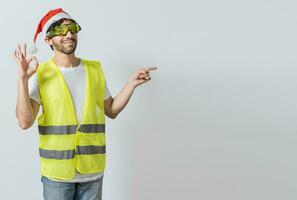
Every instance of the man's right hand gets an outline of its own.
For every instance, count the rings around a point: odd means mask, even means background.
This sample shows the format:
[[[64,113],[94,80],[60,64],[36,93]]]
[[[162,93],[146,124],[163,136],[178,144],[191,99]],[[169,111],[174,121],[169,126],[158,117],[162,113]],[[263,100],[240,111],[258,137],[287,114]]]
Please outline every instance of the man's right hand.
[[[37,70],[39,64],[37,58],[34,56],[29,56],[27,53],[26,44],[21,45],[19,44],[15,50],[13,55],[14,59],[19,67],[18,72],[18,77],[19,79],[28,80]],[[32,61],[34,61],[34,62],[30,68],[29,66]]]

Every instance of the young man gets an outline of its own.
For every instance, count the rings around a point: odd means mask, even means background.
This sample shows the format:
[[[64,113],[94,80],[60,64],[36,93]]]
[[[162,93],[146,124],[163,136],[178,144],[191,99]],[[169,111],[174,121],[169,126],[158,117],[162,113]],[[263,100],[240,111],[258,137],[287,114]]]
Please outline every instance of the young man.
[[[38,26],[34,38],[35,43],[38,33],[43,32],[46,43],[54,50],[54,57],[40,65],[35,57],[30,57],[27,53],[26,44],[18,46],[14,53],[14,58],[18,65],[18,91],[16,113],[20,127],[25,130],[33,125],[41,104],[43,113],[38,117],[39,141],[39,151],[40,157],[44,199],[49,200],[96,200],[102,198],[102,184],[106,158],[105,151],[105,115],[113,119],[122,111],[127,104],[135,88],[151,79],[149,73],[157,67],[149,67],[136,71],[131,77],[118,95],[113,98],[108,90],[100,62],[78,58],[74,53],[78,42],[77,34],[81,28],[69,14],[59,8],[50,11],[43,17]],[[33,66],[29,67],[30,62]]]

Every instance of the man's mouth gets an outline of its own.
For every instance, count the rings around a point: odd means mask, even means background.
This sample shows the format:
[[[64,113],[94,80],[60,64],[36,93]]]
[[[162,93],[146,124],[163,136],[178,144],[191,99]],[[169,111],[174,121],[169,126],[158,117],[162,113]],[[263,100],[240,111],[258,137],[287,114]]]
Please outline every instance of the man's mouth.
[[[75,40],[67,40],[62,42],[65,44],[70,43],[75,43]]]

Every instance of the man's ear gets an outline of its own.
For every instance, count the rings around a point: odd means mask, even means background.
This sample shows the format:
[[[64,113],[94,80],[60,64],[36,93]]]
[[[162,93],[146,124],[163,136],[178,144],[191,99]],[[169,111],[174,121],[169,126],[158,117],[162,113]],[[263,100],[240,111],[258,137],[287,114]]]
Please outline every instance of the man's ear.
[[[44,37],[46,38],[44,39],[47,44],[52,45],[53,43],[52,39],[48,37]]]

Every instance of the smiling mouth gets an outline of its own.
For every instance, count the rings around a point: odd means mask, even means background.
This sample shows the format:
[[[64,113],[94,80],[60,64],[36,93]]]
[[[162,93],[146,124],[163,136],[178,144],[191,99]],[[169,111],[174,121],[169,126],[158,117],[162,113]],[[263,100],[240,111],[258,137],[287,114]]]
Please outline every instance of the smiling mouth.
[[[68,41],[63,42],[63,44],[71,43],[75,43],[76,42],[72,40],[68,40]]]

